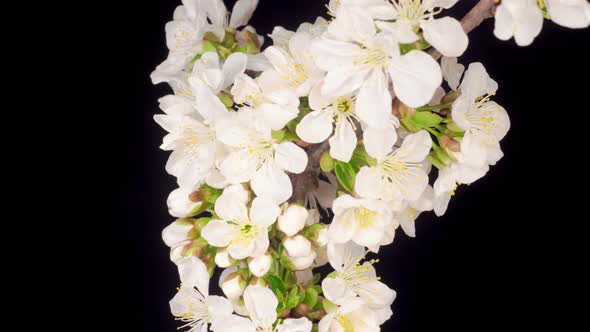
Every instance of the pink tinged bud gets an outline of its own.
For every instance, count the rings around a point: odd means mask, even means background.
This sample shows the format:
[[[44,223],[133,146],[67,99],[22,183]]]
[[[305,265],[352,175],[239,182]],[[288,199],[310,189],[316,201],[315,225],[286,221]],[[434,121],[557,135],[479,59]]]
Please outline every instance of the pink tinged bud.
[[[439,143],[440,141],[441,146],[453,152],[460,152],[461,150],[461,143],[456,140],[452,137],[447,135],[441,135]]]
[[[261,277],[265,275],[269,270],[271,266],[272,262],[272,260],[270,256],[265,254],[254,258],[249,259],[248,266],[250,270],[251,273],[255,276],[260,278]]]
[[[307,239],[301,235],[297,235],[293,237],[287,238],[282,242],[289,256],[293,258],[304,257],[309,256],[311,251],[311,242]]]
[[[284,233],[288,236],[292,236],[298,233],[306,224],[307,219],[309,214],[307,210],[303,207],[298,205],[290,205],[285,211],[278,219],[278,229]]]

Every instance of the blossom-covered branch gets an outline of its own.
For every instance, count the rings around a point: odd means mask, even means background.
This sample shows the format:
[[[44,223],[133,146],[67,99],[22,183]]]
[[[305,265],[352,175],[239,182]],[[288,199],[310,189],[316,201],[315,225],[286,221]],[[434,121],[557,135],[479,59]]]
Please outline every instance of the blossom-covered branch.
[[[170,258],[177,266],[181,285],[169,305],[173,315],[190,332],[296,332],[377,331],[391,317],[395,291],[380,281],[373,266],[379,261],[364,256],[392,243],[400,228],[407,236],[416,237],[415,223],[420,214],[432,211],[439,216],[445,213],[456,190],[479,179],[503,158],[501,142],[511,127],[507,111],[492,99],[499,87],[480,62],[462,65],[458,59],[469,45],[468,33],[496,10],[494,34],[505,41],[513,37],[518,45],[529,45],[540,31],[544,17],[574,29],[590,26],[590,5],[584,0],[503,0],[497,7],[493,0],[482,0],[460,21],[442,14],[458,0],[333,0],[328,3],[330,19],[321,17],[292,31],[277,26],[270,35],[271,45],[248,24],[259,1],[238,0],[230,14],[222,0],[183,0],[165,29],[169,56],[152,74],[153,83],[167,82],[174,92],[159,99],[162,113],[153,119],[167,131],[161,148],[172,152],[165,169],[177,179],[178,187],[168,198],[169,213],[177,219],[163,230],[162,238],[170,248]],[[208,294],[211,278],[217,268],[222,269],[219,283],[224,296]],[[322,274],[316,268],[328,265],[331,272]]]

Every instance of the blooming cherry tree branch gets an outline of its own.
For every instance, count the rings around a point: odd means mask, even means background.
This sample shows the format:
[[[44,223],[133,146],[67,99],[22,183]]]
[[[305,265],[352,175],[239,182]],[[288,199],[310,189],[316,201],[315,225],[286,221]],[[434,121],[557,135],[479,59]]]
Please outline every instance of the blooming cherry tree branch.
[[[495,16],[494,35],[503,40],[513,39],[523,47],[533,42],[546,19],[573,29],[590,26],[590,4],[585,0],[482,0],[460,21],[443,14],[458,0],[331,0],[328,4],[330,19],[320,17],[291,31],[279,26],[272,31],[269,43],[248,24],[258,4],[257,0],[237,0],[230,14],[222,0],[183,0],[165,29],[169,56],[151,75],[153,83],[169,83],[172,93],[159,99],[161,113],[153,119],[167,132],[161,148],[172,152],[165,169],[177,179],[178,187],[168,198],[169,213],[177,219],[163,230],[162,237],[178,270],[181,284],[169,307],[183,329],[193,332],[292,332],[377,331],[391,317],[395,291],[379,280],[374,267],[378,259],[366,259],[366,255],[392,243],[399,229],[409,237],[416,237],[415,221],[424,212],[444,215],[456,191],[484,177],[503,157],[500,143],[511,128],[508,112],[492,99],[499,87],[479,61],[465,66],[458,61],[470,42],[467,34],[485,19]],[[217,268],[223,269],[218,282],[225,296],[209,295],[210,280]],[[325,265],[331,272],[317,273]]]

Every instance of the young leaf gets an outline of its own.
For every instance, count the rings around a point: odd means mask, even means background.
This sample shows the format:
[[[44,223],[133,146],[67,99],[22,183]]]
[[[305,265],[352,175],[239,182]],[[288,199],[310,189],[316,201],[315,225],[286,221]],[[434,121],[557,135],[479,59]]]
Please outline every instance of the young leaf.
[[[266,280],[269,284],[271,289],[276,293],[284,293],[286,292],[286,288],[284,282],[278,277],[274,275],[267,274],[265,277]]]
[[[346,190],[350,193],[354,193],[354,184],[356,176],[356,173],[352,166],[348,163],[344,163],[337,160],[334,170],[339,183]]]
[[[312,288],[307,288],[305,291],[305,297],[304,302],[309,308],[313,308],[316,304],[318,300],[318,293]]]
[[[428,111],[419,111],[414,114],[411,119],[412,122],[415,127],[423,129],[426,128],[430,128],[439,125],[443,119],[443,118],[438,115]]]

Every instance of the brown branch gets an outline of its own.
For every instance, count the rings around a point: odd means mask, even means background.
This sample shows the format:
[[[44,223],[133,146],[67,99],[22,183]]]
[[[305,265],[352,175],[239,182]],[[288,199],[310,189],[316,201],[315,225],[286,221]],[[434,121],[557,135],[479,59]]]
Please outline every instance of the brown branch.
[[[304,201],[310,189],[317,188],[318,175],[320,167],[320,159],[324,152],[328,150],[330,146],[328,140],[323,142],[323,143],[311,146],[307,151],[308,157],[308,164],[305,171],[300,174],[292,174],[291,179],[293,187],[293,194],[290,200],[292,202]]]
[[[462,28],[466,33],[470,32],[478,26],[485,20],[489,18],[493,17],[495,8],[497,4],[499,4],[500,0],[480,0],[477,5],[476,5],[465,15],[461,21]],[[431,56],[437,60],[443,55],[434,48],[428,52]]]

